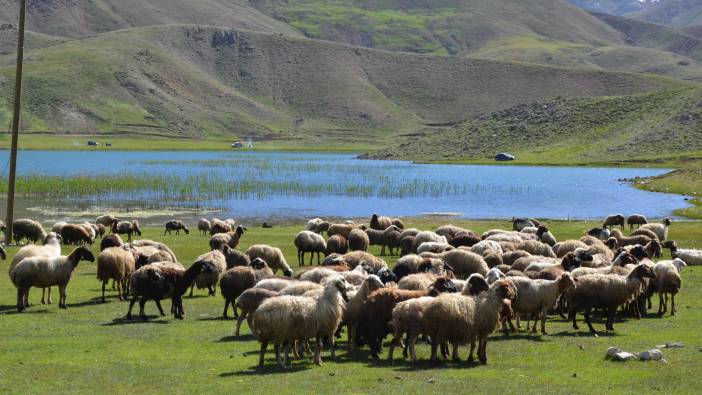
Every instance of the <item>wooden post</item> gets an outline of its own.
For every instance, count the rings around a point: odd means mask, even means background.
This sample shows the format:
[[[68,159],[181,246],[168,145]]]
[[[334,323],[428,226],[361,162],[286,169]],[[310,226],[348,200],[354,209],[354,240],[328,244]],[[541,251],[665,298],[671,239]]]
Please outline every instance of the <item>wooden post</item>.
[[[26,5],[26,0],[20,0],[19,23],[18,30],[17,53],[16,75],[15,80],[14,100],[11,150],[8,189],[7,210],[5,244],[8,245],[12,242],[13,233],[15,186],[18,139],[21,110],[21,96],[24,44]]]

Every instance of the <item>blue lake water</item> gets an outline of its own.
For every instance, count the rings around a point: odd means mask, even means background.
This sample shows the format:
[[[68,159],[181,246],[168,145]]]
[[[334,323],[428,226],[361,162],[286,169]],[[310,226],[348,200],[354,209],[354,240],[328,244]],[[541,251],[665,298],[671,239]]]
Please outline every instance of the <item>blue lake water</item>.
[[[21,208],[44,218],[67,218],[77,211],[91,217],[93,212],[181,208],[183,216],[198,217],[204,212],[224,217],[277,219],[321,217],[365,217],[375,212],[396,216],[411,216],[440,213],[451,213],[464,218],[509,218],[516,216],[581,219],[602,217],[612,213],[639,213],[652,217],[663,217],[686,205],[683,196],[637,190],[619,179],[664,174],[665,169],[547,167],[452,165],[416,164],[403,161],[357,160],[353,154],[266,152],[188,152],[20,151],[18,163],[18,175],[36,174],[62,176],[85,174],[108,177],[129,174],[182,178],[183,184],[203,182],[227,185],[222,191],[212,192],[190,188],[185,192],[143,191],[77,198],[69,197],[51,203],[37,199],[19,199]],[[9,151],[0,151],[0,165],[6,178]]]

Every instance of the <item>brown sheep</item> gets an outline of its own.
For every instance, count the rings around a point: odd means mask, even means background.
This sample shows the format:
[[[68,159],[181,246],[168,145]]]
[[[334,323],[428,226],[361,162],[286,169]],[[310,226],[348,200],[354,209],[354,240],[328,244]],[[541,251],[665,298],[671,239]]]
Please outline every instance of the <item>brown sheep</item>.
[[[106,248],[123,246],[122,245],[124,244],[120,236],[116,234],[106,235],[101,241],[100,246],[100,251],[102,251],[106,249]]]
[[[369,237],[365,231],[358,229],[354,229],[350,231],[348,239],[348,243],[350,251],[367,251],[370,243]]]
[[[63,226],[61,230],[61,236],[63,240],[64,244],[69,245],[73,244],[78,245],[92,245],[93,241],[94,241],[88,231],[81,225],[68,224]]]
[[[335,235],[330,237],[327,241],[327,246],[325,256],[328,256],[334,253],[339,254],[345,254],[348,250],[348,244],[347,239],[340,235]]]
[[[371,218],[370,224],[370,228],[376,230],[380,230],[382,231],[386,229],[392,225],[392,219],[388,217],[382,216],[378,216],[377,214],[373,214]]]

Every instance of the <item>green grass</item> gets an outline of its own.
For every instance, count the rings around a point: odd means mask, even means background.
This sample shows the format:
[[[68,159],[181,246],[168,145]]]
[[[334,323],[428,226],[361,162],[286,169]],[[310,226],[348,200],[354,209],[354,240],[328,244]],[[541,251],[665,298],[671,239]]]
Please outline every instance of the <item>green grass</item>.
[[[427,363],[429,346],[418,346],[420,364],[414,368],[398,358],[393,364],[368,360],[365,350],[348,355],[343,349],[337,362],[332,362],[327,351],[323,352],[324,366],[316,367],[307,360],[294,362],[291,370],[276,369],[271,353],[267,355],[265,370],[256,371],[258,343],[249,336],[246,326],[242,326],[243,339],[233,339],[234,321],[220,319],[223,305],[221,297],[205,297],[205,292],[197,290],[194,298],[185,297],[186,320],[155,317],[156,307],[150,302],[145,309],[152,319],[148,323],[124,321],[128,304],[117,302],[112,291],[106,304],[99,303],[99,284],[95,277],[95,264],[81,262],[68,288],[68,310],[59,310],[56,304],[44,306],[38,304],[39,292],[34,288],[30,297],[33,304],[23,315],[14,313],[15,292],[6,275],[0,276],[0,316],[4,338],[0,345],[0,391],[16,393],[49,393],[142,392],[146,393],[241,392],[389,393],[456,392],[458,388],[481,388],[492,392],[607,393],[666,391],[676,393],[696,393],[702,384],[699,360],[699,323],[702,318],[702,270],[698,267],[687,268],[683,273],[683,288],[677,299],[679,314],[675,317],[649,317],[639,320],[616,321],[614,333],[596,338],[584,331],[574,332],[565,321],[549,320],[550,335],[541,337],[522,335],[505,338],[500,333],[491,336],[488,346],[489,365],[483,367],[452,362],[433,369]],[[261,242],[280,246],[291,263],[296,262],[292,241],[295,233],[303,227],[303,223],[288,223],[269,229],[254,228],[251,223],[240,248]],[[668,363],[650,362],[615,363],[604,360],[606,347],[614,346],[637,352],[671,341],[684,341],[685,349],[662,349]],[[196,235],[163,237],[161,228],[147,228],[144,236],[169,243],[186,266],[207,249],[207,238]],[[702,228],[697,222],[676,222],[671,228],[671,237],[686,247],[702,247]],[[548,223],[559,239],[577,237],[597,223],[575,222]],[[486,221],[477,222],[450,221],[479,231],[510,225],[506,222]],[[435,218],[405,219],[410,226],[432,228],[448,221]],[[5,272],[10,261],[2,261],[0,271]],[[18,248],[10,247],[8,260]],[[597,319],[596,328],[603,329],[603,324]],[[344,348],[345,335],[339,345]],[[468,350],[461,348],[462,358]]]
[[[658,177],[653,177],[635,180],[634,185],[638,188],[656,192],[663,192],[680,194],[689,196],[689,201],[693,206],[683,209],[677,210],[675,214],[691,218],[702,219],[702,164],[698,163],[694,163],[688,166]]]

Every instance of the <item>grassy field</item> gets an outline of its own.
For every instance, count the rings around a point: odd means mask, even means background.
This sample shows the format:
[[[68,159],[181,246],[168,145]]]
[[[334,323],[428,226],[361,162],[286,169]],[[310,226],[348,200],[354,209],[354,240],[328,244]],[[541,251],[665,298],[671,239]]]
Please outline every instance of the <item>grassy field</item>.
[[[634,185],[638,188],[656,192],[666,192],[680,194],[689,196],[689,200],[693,205],[690,207],[676,211],[677,215],[693,218],[702,219],[702,163],[694,163],[692,164],[659,177],[653,177],[634,181]]]
[[[329,361],[328,352],[323,353],[324,365],[318,368],[307,360],[294,362],[292,368],[284,370],[274,367],[273,356],[268,354],[266,369],[256,371],[258,344],[243,326],[243,339],[233,339],[234,321],[221,319],[223,301],[219,295],[213,298],[198,290],[193,298],[185,298],[186,320],[157,317],[154,303],[147,304],[148,323],[125,321],[127,304],[118,302],[111,291],[108,304],[99,303],[99,284],[95,277],[95,264],[82,262],[68,288],[68,310],[60,310],[57,305],[39,306],[39,291],[33,290],[31,296],[32,306],[23,315],[15,312],[15,290],[6,275],[0,276],[0,318],[4,337],[0,344],[0,392],[24,393],[167,392],[176,393],[271,392],[368,393],[372,391],[387,393],[456,392],[458,388],[482,388],[491,392],[603,393],[667,391],[673,393],[695,393],[702,385],[699,326],[702,315],[702,269],[695,267],[683,271],[683,287],[678,299],[679,314],[675,317],[650,316],[640,320],[616,321],[615,332],[595,338],[585,331],[574,332],[565,321],[549,320],[550,336],[512,335],[493,334],[488,346],[488,366],[459,363],[447,363],[432,369],[427,362],[429,346],[419,346],[421,362],[415,367],[398,359],[393,362],[371,361],[364,350],[351,354],[341,351],[338,362]],[[303,223],[289,223],[270,229],[255,228],[251,223],[240,248],[261,242],[280,246],[291,263],[296,262],[292,239]],[[207,249],[207,238],[193,234],[186,236],[162,236],[161,229],[149,228],[143,236],[168,243],[186,266]],[[684,341],[685,349],[662,349],[666,362],[642,362],[614,363],[603,359],[608,346],[616,346],[632,351],[640,351],[671,341]],[[697,222],[675,222],[669,235],[685,247],[702,247],[702,228]],[[596,223],[578,222],[557,222],[548,224],[559,239],[577,237]],[[478,231],[510,225],[506,222],[451,221]],[[430,229],[447,221],[435,218],[406,219],[411,226]],[[9,260],[0,263],[0,271],[7,271]],[[603,330],[603,322],[597,319],[595,327]],[[17,248],[10,247],[8,260]]]

